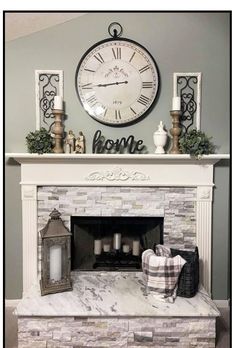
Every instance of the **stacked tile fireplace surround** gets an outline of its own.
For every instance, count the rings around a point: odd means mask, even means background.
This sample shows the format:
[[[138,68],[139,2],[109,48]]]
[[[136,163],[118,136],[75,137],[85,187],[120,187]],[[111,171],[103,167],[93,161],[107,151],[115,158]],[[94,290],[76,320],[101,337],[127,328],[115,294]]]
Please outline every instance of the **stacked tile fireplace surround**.
[[[21,165],[22,204],[23,222],[23,298],[17,309],[19,328],[19,347],[120,347],[191,347],[214,347],[215,331],[215,320],[218,313],[210,299],[211,289],[211,224],[213,173],[214,163],[227,156],[221,155],[206,156],[199,161],[184,155],[168,155],[162,156],[146,155],[47,155],[11,154]],[[200,256],[201,283],[207,292],[202,291],[197,303],[185,310],[186,300],[177,298],[176,303],[172,305],[172,312],[165,315],[167,308],[153,311],[153,307],[158,307],[158,303],[148,297],[150,311],[123,310],[117,299],[118,311],[101,309],[101,303],[90,303],[91,311],[82,309],[81,302],[75,309],[71,302],[71,297],[75,296],[77,291],[88,302],[92,284],[99,292],[99,274],[82,272],[72,275],[75,282],[73,292],[46,296],[42,298],[39,294],[39,288],[41,247],[38,232],[46,223],[53,208],[58,209],[62,214],[62,218],[70,229],[70,216],[153,216],[164,217],[163,234],[164,244],[178,248],[192,248],[198,244]],[[61,307],[61,311],[53,311],[54,304],[67,299],[68,303]],[[140,275],[130,277],[142,290]],[[78,290],[76,283],[84,279],[84,289]],[[142,301],[137,291],[137,309]],[[110,276],[106,275],[106,279],[115,276],[113,271]],[[130,291],[124,286],[128,297]],[[204,303],[208,303],[208,309],[204,307]],[[179,307],[182,303],[182,315]],[[108,290],[101,287],[101,292]],[[115,308],[112,301],[110,308]],[[196,325],[200,327],[196,333]],[[91,340],[89,332],[93,332]],[[135,299],[130,298],[130,304]]]
[[[45,226],[49,218],[49,214],[55,208],[61,212],[64,223],[70,229],[71,216],[109,216],[164,217],[164,244],[174,247],[181,248],[193,248],[196,244],[196,209],[195,205],[196,199],[196,188],[190,188],[174,187],[176,188],[144,187],[79,187],[74,186],[68,187],[43,186],[38,188],[37,196],[38,206],[38,232]],[[41,241],[39,233],[38,254],[38,268],[40,277],[41,253]],[[157,235],[155,242],[159,239]]]

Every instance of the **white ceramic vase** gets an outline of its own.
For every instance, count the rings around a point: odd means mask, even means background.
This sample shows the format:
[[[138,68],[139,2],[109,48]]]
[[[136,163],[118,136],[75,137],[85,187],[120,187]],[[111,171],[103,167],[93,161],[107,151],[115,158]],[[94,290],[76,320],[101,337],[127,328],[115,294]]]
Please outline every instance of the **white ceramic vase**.
[[[158,127],[157,131],[154,132],[153,137],[154,143],[156,147],[155,153],[158,154],[163,154],[165,153],[164,146],[166,145],[167,139],[167,133],[164,129],[164,126],[161,120],[160,123],[158,126]]]

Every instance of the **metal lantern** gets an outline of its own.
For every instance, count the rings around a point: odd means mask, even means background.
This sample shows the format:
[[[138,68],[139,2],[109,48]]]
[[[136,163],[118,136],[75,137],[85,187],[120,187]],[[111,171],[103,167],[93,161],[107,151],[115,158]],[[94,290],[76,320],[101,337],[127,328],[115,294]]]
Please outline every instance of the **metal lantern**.
[[[70,276],[71,266],[71,235],[70,231],[66,228],[60,216],[60,212],[55,209],[50,213],[50,218],[44,228],[40,232],[42,240],[42,256],[41,279],[40,283],[41,291],[41,295],[43,295],[72,290],[72,284]]]

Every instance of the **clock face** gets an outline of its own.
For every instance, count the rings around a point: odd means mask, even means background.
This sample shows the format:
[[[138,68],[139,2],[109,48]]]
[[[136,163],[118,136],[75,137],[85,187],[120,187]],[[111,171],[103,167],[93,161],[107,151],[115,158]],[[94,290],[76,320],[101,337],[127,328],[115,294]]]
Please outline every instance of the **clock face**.
[[[108,39],[92,47],[82,58],[77,68],[76,75],[76,87],[77,93],[82,104],[87,113],[99,122],[109,125],[125,125],[136,121],[148,111],[153,104],[157,95],[159,84],[159,76],[157,67],[154,60],[147,50],[135,42],[125,39]]]

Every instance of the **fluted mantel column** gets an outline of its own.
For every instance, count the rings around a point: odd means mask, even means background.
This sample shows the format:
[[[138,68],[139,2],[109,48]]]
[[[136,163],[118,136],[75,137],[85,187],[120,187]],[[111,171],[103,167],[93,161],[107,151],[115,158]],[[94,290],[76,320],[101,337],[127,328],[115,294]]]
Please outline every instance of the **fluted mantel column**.
[[[212,239],[212,186],[199,186],[197,189],[197,222],[196,226],[197,228],[196,241],[199,249],[200,265],[200,283],[202,283],[207,292],[211,295],[211,269]]]
[[[21,189],[22,197],[22,212],[23,250],[23,296],[32,285],[34,283],[37,281],[37,185],[22,185]]]

